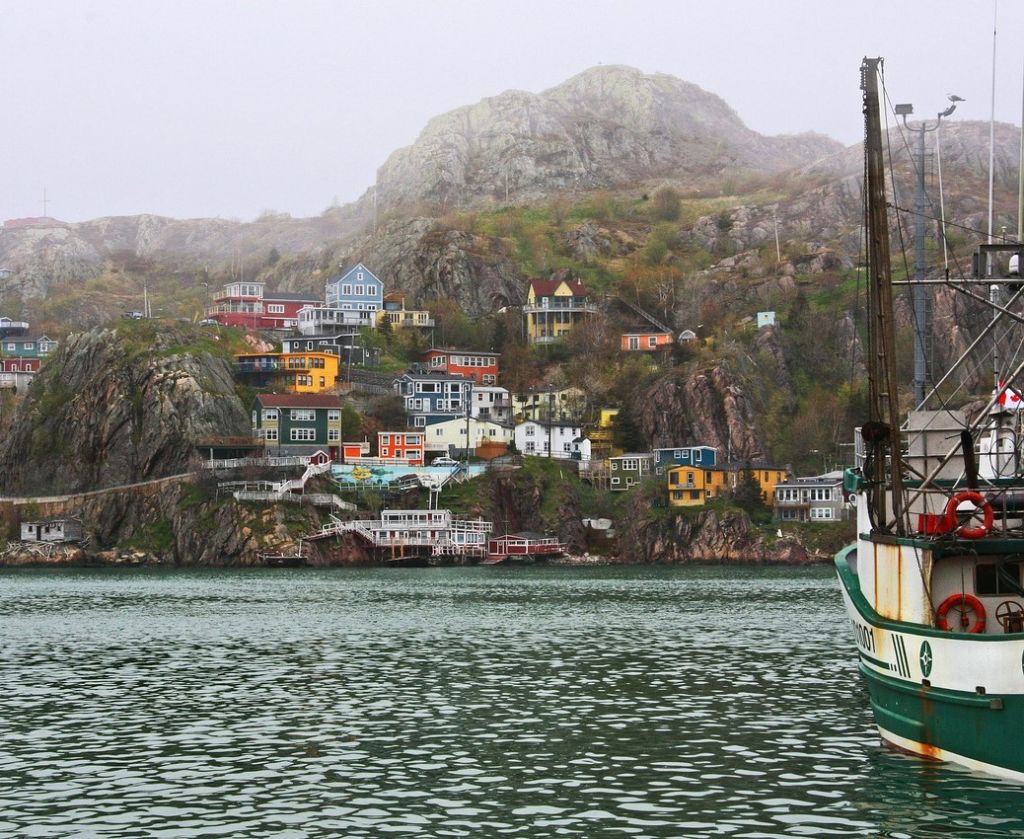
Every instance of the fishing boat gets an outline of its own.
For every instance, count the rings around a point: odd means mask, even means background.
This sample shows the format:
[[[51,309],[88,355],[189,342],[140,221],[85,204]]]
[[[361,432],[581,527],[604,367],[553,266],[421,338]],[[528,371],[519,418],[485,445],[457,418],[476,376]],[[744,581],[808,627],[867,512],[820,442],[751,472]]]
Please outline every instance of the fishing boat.
[[[875,721],[883,742],[920,757],[948,761],[1017,781],[1024,781],[1024,465],[1024,429],[1019,382],[1024,374],[1024,361],[1008,353],[994,366],[992,391],[974,400],[950,401],[951,381],[972,382],[971,360],[1000,346],[995,337],[1024,323],[1021,282],[998,270],[1000,251],[1017,253],[1020,243],[982,245],[973,278],[934,280],[992,309],[992,320],[916,408],[902,417],[898,400],[894,352],[893,287],[907,282],[894,283],[889,268],[889,238],[879,104],[879,59],[865,59],[860,71],[866,123],[865,182],[869,283],[867,315],[869,418],[856,434],[857,465],[845,472],[844,485],[856,500],[858,540],[835,556],[838,575]]]

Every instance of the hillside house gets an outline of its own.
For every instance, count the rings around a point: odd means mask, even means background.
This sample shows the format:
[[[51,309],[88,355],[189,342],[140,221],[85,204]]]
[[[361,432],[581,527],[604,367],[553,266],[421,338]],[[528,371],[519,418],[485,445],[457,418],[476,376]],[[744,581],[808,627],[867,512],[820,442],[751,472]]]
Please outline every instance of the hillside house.
[[[313,334],[295,334],[282,338],[282,352],[296,354],[306,352],[320,352],[338,356],[340,364],[344,366],[349,364],[362,366],[379,363],[380,349],[365,347],[358,329]]]
[[[585,404],[585,394],[581,389],[574,387],[547,387],[532,389],[521,396],[512,394],[512,414],[519,421],[546,421],[579,422],[583,416]]]
[[[511,425],[512,419],[512,403],[508,390],[502,387],[494,386],[474,386],[470,403],[470,413],[472,417]]]
[[[470,418],[468,422],[465,418],[455,418],[432,424],[425,429],[426,448],[428,452],[463,457],[468,449],[474,453],[483,447],[499,445],[507,447],[513,438],[513,430],[510,426],[487,420]]]
[[[33,359],[40,359],[46,357],[56,349],[58,342],[44,335],[38,336],[12,335],[0,340],[0,351],[5,358]]]
[[[761,501],[769,507],[772,506],[775,486],[789,479],[789,473],[786,469],[763,462],[737,461],[716,466],[725,473],[725,483],[730,493],[736,490],[741,473],[749,469],[754,479],[759,485],[761,492]]]
[[[516,425],[513,434],[516,447],[520,453],[526,456],[548,457],[554,459],[571,459],[573,454],[573,442],[582,436],[580,424],[566,423],[556,421],[550,422],[526,421]]]
[[[290,292],[266,292],[264,283],[252,281],[235,281],[225,285],[220,294],[206,310],[205,317],[222,325],[254,330],[294,329],[298,323],[298,313],[304,306],[320,304],[318,298],[305,294]]]
[[[666,474],[668,469],[678,466],[696,466],[702,468],[715,466],[717,461],[717,451],[714,447],[706,446],[683,446],[673,447],[657,448],[653,450],[655,474],[660,475]]]
[[[598,460],[605,460],[612,456],[622,454],[622,450],[613,446],[613,442],[615,421],[620,409],[616,408],[601,408],[598,414],[598,420],[596,424],[588,426],[587,435],[590,441],[592,457]]]
[[[308,353],[253,353],[235,354],[235,374],[253,387],[272,387],[283,388],[299,393],[318,393],[336,386],[339,373],[339,358],[331,353],[312,352]]]
[[[460,416],[464,417],[467,410],[467,402],[472,398],[473,380],[442,373],[425,373],[409,372],[394,380],[393,389],[403,398],[410,428],[424,428],[434,423],[441,422]]]
[[[666,470],[667,474],[668,500],[670,505],[678,507],[702,506],[708,501],[725,494],[727,490],[726,473],[721,469],[690,465],[668,466]]]
[[[43,542],[56,543],[81,541],[83,537],[83,527],[81,521],[75,518],[63,517],[58,517],[35,521],[22,522],[20,526],[20,537],[22,542]]]
[[[622,455],[608,458],[609,480],[609,490],[614,491],[627,491],[638,485],[650,474],[653,467],[653,455],[649,453],[627,453]]]
[[[781,521],[812,521],[835,522],[846,520],[849,516],[850,510],[843,489],[843,471],[834,471],[823,475],[808,477],[791,477],[775,485],[773,501],[773,509],[774,519]]]
[[[336,307],[328,307],[321,305],[309,305],[300,309],[298,313],[298,331],[304,335],[311,335],[342,330],[357,331],[361,328],[376,328],[376,313],[371,310],[359,310]]]
[[[409,327],[430,328],[436,325],[428,310],[413,310],[405,308],[406,294],[400,291],[393,291],[385,294],[383,298],[383,309],[378,316],[378,326],[387,321],[392,328],[404,328]]]
[[[377,313],[383,309],[384,285],[382,281],[361,263],[345,270],[339,275],[328,280],[325,289],[326,308],[346,311],[356,313],[359,320],[369,327],[375,327],[378,319]]]
[[[411,432],[403,431],[380,431],[378,435],[378,457],[387,460],[401,461],[411,466],[422,466],[425,461],[424,434],[420,431]]]
[[[291,393],[287,394],[261,394],[257,396],[252,409],[252,429],[254,439],[264,441],[266,453],[270,455],[313,455],[319,450],[327,451],[332,460],[337,460],[340,452],[342,423],[342,402],[338,396],[326,394]]]
[[[17,321],[5,316],[0,318],[0,339],[10,336],[24,335],[27,334],[30,326],[28,322],[21,321]]]
[[[433,348],[423,353],[421,360],[426,369],[465,377],[473,380],[479,385],[497,385],[499,370],[499,353],[460,350],[447,348]]]
[[[527,338],[531,344],[546,344],[561,340],[574,328],[596,312],[596,305],[591,299],[590,292],[578,280],[552,280],[532,279],[529,283],[526,305],[522,308]]]

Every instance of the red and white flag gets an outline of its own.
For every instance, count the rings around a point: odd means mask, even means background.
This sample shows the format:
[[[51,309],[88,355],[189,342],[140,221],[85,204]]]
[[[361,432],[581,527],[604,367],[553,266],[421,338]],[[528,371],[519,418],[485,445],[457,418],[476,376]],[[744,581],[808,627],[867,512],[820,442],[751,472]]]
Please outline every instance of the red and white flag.
[[[1024,407],[1024,401],[1020,395],[1016,391],[1011,388],[1007,387],[1003,389],[1004,385],[1001,381],[998,388],[1003,391],[1000,393],[997,401],[1000,406],[1007,410],[1022,410]]]

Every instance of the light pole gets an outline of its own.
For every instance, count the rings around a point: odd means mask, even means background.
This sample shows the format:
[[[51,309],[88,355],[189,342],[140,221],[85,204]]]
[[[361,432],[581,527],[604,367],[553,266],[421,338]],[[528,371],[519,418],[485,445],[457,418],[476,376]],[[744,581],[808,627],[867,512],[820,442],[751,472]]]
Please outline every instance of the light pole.
[[[925,348],[925,338],[930,326],[928,322],[928,296],[923,284],[925,277],[924,239],[924,223],[925,201],[924,180],[925,134],[938,129],[942,118],[950,116],[956,110],[956,103],[964,100],[950,94],[951,106],[939,113],[933,126],[923,121],[914,129],[907,123],[907,116],[913,114],[913,104],[896,104],[895,113],[902,117],[904,128],[918,135],[916,162],[916,184],[914,210],[915,214],[915,245],[914,278],[916,282],[912,287],[912,297],[915,335],[914,348],[914,370],[913,389],[915,406],[920,407],[924,401],[926,383],[928,379],[928,367]]]

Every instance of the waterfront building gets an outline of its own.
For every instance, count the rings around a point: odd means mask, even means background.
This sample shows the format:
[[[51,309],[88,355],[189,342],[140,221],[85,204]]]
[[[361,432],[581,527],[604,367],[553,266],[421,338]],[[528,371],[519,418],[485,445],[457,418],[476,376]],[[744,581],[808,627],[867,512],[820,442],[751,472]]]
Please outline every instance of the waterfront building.
[[[329,394],[290,393],[286,394],[261,394],[257,396],[252,411],[252,426],[253,438],[264,442],[267,455],[313,455],[319,450],[327,451],[332,460],[337,460],[340,451],[342,423],[342,402],[338,396]]]
[[[775,485],[774,490],[773,514],[778,521],[813,521],[836,522],[849,518],[849,508],[843,490],[843,471],[834,471],[819,476],[803,477],[791,477]]]
[[[727,490],[726,472],[722,469],[688,465],[682,466],[668,466],[667,471],[668,501],[672,507],[702,506],[708,501],[725,494]]]
[[[70,517],[56,517],[35,521],[23,521],[20,526],[20,537],[22,542],[49,542],[53,543],[82,541],[83,535],[83,527],[80,520]]]

